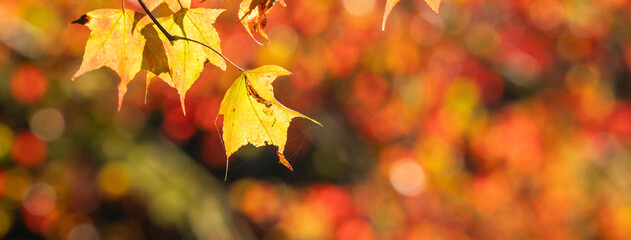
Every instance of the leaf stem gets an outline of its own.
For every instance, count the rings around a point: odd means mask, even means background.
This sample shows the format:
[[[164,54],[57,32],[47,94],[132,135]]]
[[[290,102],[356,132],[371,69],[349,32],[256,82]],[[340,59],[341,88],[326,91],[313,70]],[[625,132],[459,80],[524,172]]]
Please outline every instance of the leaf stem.
[[[171,43],[177,40],[183,40],[193,42],[201,45],[211,50],[220,56],[236,68],[243,72],[247,71],[243,68],[237,65],[220,52],[206,44],[196,40],[185,37],[170,34],[157,20],[150,11],[142,0],[138,0],[139,3],[145,12],[150,18],[153,22]]]

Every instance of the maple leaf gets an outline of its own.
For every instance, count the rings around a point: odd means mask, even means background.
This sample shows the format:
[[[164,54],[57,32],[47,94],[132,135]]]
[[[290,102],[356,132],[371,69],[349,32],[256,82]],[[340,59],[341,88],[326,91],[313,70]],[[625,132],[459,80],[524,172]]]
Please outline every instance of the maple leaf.
[[[127,90],[127,85],[141,69],[142,53],[145,41],[141,34],[134,32],[134,12],[130,10],[112,9],[100,9],[88,13],[73,22],[87,26],[91,31],[89,38],[86,44],[83,60],[79,70],[72,76],[72,80],[85,73],[99,68],[105,66],[109,67],[117,73],[121,80],[118,86],[118,109],[120,110],[123,98]]]
[[[191,0],[164,0],[167,4],[171,10],[175,12],[181,9],[190,9],[191,5]]]
[[[393,8],[400,0],[387,0],[386,2],[385,11],[383,16],[382,25],[382,31],[386,29],[385,28],[386,21],[391,12]],[[427,4],[431,7],[434,12],[439,13],[439,7],[442,0],[425,0]]]
[[[143,1],[149,10],[150,11],[152,11],[161,4],[164,3],[164,0],[143,0]]]
[[[241,2],[238,14],[240,20],[250,35],[258,44],[263,45],[257,41],[252,32],[257,32],[264,38],[269,42],[268,36],[263,30],[267,23],[267,14],[275,4],[276,0],[245,0]],[[282,0],[277,0],[282,6],[286,6],[286,3]]]
[[[223,138],[225,142],[225,149],[228,158],[241,147],[249,143],[257,147],[268,145],[276,145],[278,149],[277,154],[279,158],[279,162],[292,171],[292,167],[285,158],[283,153],[287,138],[287,130],[292,119],[296,117],[306,118],[321,126],[318,122],[284,106],[274,98],[272,83],[278,76],[289,75],[290,72],[278,66],[265,66],[252,70],[246,71],[237,79],[227,91],[221,103],[218,115],[223,115]]]
[[[166,54],[167,66],[164,65],[164,61],[159,61],[146,62],[145,68],[153,74],[148,74],[148,81],[152,76],[157,76],[170,85],[178,90],[183,111],[185,113],[184,101],[186,93],[197,79],[203,70],[205,62],[208,61],[223,70],[227,68],[224,60],[221,56],[209,49],[199,44],[190,41],[180,40],[171,43],[163,34],[158,34],[158,29],[156,25],[150,25],[155,27],[153,31],[147,30],[141,30],[147,38],[154,39],[157,34],[161,41],[148,41],[148,51],[144,51],[145,56],[159,59],[163,59]],[[209,46],[221,53],[220,40],[217,32],[212,25],[220,14],[226,10],[218,9],[194,8],[196,9],[182,9],[171,16],[160,18],[157,21],[171,34],[196,40]],[[141,20],[142,23],[149,24],[147,20]],[[168,69],[168,73],[164,71]]]
[[[146,43],[142,54],[143,58],[141,66],[141,69],[147,70],[146,80],[145,103],[146,100],[150,83],[153,78],[157,77],[161,79],[172,87],[175,87],[172,79],[170,75],[170,70],[165,48],[161,39],[159,38],[161,33],[152,26],[153,23],[149,17],[147,15],[138,22],[137,27],[146,40]]]
[[[147,7],[150,11],[152,11],[162,3],[166,3],[168,7],[171,11],[176,12],[183,8],[189,9],[191,5],[191,0],[144,0],[145,3]]]

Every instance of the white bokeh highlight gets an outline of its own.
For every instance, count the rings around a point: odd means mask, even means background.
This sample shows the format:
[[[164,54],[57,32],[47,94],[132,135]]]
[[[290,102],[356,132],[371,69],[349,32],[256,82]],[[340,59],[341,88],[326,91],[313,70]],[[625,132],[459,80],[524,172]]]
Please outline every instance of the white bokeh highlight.
[[[52,108],[45,108],[37,111],[31,118],[30,123],[30,127],[33,133],[39,138],[44,141],[53,141],[59,138],[63,134],[65,127],[65,120],[61,113],[57,110]]]
[[[426,184],[426,177],[425,173],[423,169],[417,162],[412,159],[401,159],[394,162],[391,167],[389,173],[389,179],[391,184],[396,191],[400,194],[406,196],[413,196],[417,195],[422,192],[425,188]]]

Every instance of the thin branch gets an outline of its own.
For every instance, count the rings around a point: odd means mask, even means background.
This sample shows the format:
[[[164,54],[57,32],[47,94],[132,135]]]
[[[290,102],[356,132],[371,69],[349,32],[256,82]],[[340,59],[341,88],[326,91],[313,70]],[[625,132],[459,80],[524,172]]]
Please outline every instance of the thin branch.
[[[160,24],[150,11],[142,0],[138,0],[139,3],[145,12],[150,18],[154,23],[167,38],[171,42],[177,40]]]
[[[227,61],[236,68],[243,72],[247,71],[243,68],[237,65],[229,59],[224,55],[212,47],[206,44],[196,40],[185,37],[180,36],[172,35],[160,24],[147,7],[143,1],[144,0],[138,0],[138,1],[145,12],[150,18],[153,22],[171,43],[177,40],[183,40],[193,42],[201,45],[211,50],[220,56]]]

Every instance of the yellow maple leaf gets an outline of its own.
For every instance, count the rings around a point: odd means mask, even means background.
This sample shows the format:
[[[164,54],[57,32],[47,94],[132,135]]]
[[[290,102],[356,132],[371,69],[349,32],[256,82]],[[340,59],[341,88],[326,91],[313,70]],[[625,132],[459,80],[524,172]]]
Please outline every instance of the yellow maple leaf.
[[[149,11],[152,11],[161,4],[164,3],[164,0],[143,0],[144,3],[147,7]]]
[[[185,112],[184,102],[186,93],[197,79],[202,71],[206,60],[223,70],[226,70],[226,64],[224,59],[216,53],[209,49],[197,43],[182,40],[174,41],[172,44],[164,35],[159,33],[157,26],[153,25],[155,28],[153,32],[161,39],[162,48],[158,45],[147,46],[152,48],[152,54],[166,54],[169,73],[164,72],[164,63],[156,63],[162,64],[161,68],[153,69],[159,71],[148,75],[148,80],[156,75],[173,87],[177,89],[179,94],[183,111]],[[212,24],[220,14],[226,10],[218,9],[194,8],[196,9],[182,9],[171,16],[160,18],[157,20],[170,34],[194,39],[211,47],[221,53],[219,36]],[[141,20],[142,24],[150,20]],[[152,67],[146,67],[151,73]],[[142,33],[148,33],[145,29]]]
[[[269,41],[267,34],[263,30],[267,23],[267,14],[275,4],[277,1],[283,6],[287,6],[283,0],[245,0],[241,2],[238,14],[238,16],[241,22],[255,42],[262,45],[261,43],[257,41],[252,32],[257,32],[264,38]]]
[[[265,66],[252,70],[246,71],[237,79],[227,91],[220,105],[219,115],[223,115],[223,135],[226,153],[228,158],[241,147],[249,143],[257,147],[268,145],[276,145],[278,149],[277,153],[280,163],[293,171],[292,167],[285,158],[283,153],[287,138],[287,130],[292,119],[296,117],[306,118],[321,126],[318,122],[284,106],[274,98],[272,83],[278,76],[289,75],[290,72],[278,66]]]
[[[387,0],[386,2],[385,11],[383,16],[382,25],[382,31],[385,30],[385,26],[387,19],[391,12],[394,7],[400,0]],[[431,7],[434,12],[439,13],[439,7],[442,0],[425,0],[427,4]]]
[[[120,110],[123,98],[127,90],[127,85],[131,81],[141,68],[142,54],[145,41],[141,34],[134,30],[134,12],[130,10],[112,9],[101,9],[87,13],[72,23],[81,24],[87,26],[91,31],[89,38],[86,44],[83,60],[79,69],[72,77],[73,80],[77,77],[85,73],[99,68],[103,66],[109,67],[117,73],[121,79],[121,81],[118,86],[118,109]]]
[[[190,9],[191,5],[191,0],[164,0],[172,11],[175,12],[176,12],[181,9]]]
[[[150,11],[152,11],[162,3],[166,3],[168,7],[171,11],[176,12],[183,8],[189,9],[191,5],[191,0],[144,0],[145,3],[147,7]]]

